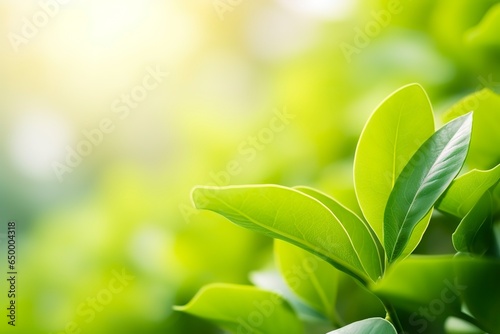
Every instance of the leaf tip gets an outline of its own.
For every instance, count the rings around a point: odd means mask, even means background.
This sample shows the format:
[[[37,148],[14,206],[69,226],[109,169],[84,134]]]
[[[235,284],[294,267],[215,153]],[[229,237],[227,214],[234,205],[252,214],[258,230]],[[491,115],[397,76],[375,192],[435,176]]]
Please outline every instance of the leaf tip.
[[[185,312],[186,308],[186,305],[173,305],[172,308],[175,311],[181,312]]]
[[[457,118],[456,120],[461,119],[463,124],[472,124],[474,111],[472,110],[467,113]]]
[[[462,123],[459,125],[462,129],[466,127],[469,138],[469,142],[470,140],[470,136],[472,131],[473,123],[473,117],[474,111],[469,111],[469,112],[455,119],[454,121],[458,123],[458,122]]]
[[[418,89],[424,91],[425,91],[422,85],[416,82],[414,82],[409,84],[408,84],[402,87],[401,89],[408,88],[413,88]]]
[[[200,185],[193,187],[191,191],[190,196],[193,206],[198,209],[203,209],[205,208],[209,198],[214,195],[211,193],[218,187],[206,186],[198,186]]]

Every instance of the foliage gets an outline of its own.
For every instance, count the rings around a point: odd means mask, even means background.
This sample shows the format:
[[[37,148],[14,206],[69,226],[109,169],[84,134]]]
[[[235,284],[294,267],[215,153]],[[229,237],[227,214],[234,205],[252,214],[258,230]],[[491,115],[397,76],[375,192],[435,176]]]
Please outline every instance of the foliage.
[[[475,132],[482,132],[481,123],[476,122],[476,112],[454,113],[455,117],[435,132],[432,109],[427,95],[421,86],[413,84],[399,89],[380,104],[369,119],[360,137],[356,151],[354,165],[355,192],[363,214],[359,215],[333,197],[309,187],[292,188],[276,185],[259,185],[214,187],[200,186],[193,189],[192,198],[196,208],[216,212],[238,225],[276,239],[275,248],[279,269],[290,288],[301,300],[328,320],[332,329],[343,327],[331,333],[382,333],[438,331],[453,333],[445,321],[449,318],[460,318],[489,333],[499,333],[495,314],[489,307],[496,309],[498,286],[490,277],[498,277],[498,239],[493,234],[493,221],[500,211],[491,194],[498,185],[500,165],[486,171],[472,170],[457,178],[460,171],[467,168],[464,164],[468,155],[474,156],[476,146],[470,144]],[[234,298],[230,290],[207,294],[212,288],[206,288],[186,306],[177,309],[221,323],[221,319],[245,318],[253,311],[251,299],[259,303],[261,291],[255,293],[248,287],[244,298]],[[386,320],[375,317],[346,325],[337,309],[339,302],[339,270],[348,275],[367,291],[376,296],[385,307]],[[452,237],[457,256],[410,255],[418,245],[428,227],[441,212],[454,214],[462,219]],[[263,323],[252,326],[250,333],[284,333],[282,322],[271,320],[280,314],[271,312]],[[301,332],[301,323],[308,323],[298,308],[296,313],[288,313],[287,332]],[[287,272],[303,263],[306,274],[290,278]],[[484,272],[484,278],[477,278],[476,272]],[[227,320],[220,324],[227,328]]]

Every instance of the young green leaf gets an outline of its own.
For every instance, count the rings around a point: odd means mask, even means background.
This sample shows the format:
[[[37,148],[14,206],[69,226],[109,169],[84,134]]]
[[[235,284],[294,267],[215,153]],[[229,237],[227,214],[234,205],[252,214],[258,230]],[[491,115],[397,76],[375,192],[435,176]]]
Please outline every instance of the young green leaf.
[[[447,122],[472,110],[474,110],[473,130],[469,152],[466,163],[469,168],[485,169],[489,169],[497,165],[500,160],[500,145],[496,144],[500,142],[500,105],[500,96],[489,89],[486,88],[464,98],[457,103],[443,116],[443,120]],[[491,76],[487,78],[480,78],[484,85],[491,86],[497,86]]]
[[[457,178],[453,181],[448,189],[443,195],[437,204],[437,208],[442,211],[449,213],[461,218],[465,216],[474,206],[485,192],[497,183],[500,179],[500,164],[494,168],[486,171],[474,169],[463,175]]]
[[[396,180],[406,164],[422,143],[434,133],[434,121],[431,104],[423,88],[415,83],[404,87],[395,92],[379,105],[366,124],[361,134],[357,147],[354,162],[354,177],[356,194],[363,213],[368,222],[375,232],[379,239],[383,243],[384,210]],[[423,234],[430,219],[430,215],[423,219],[421,224],[417,224],[417,229]],[[421,239],[409,241],[407,253],[411,253]]]
[[[472,128],[472,112],[446,124],[427,140],[412,157],[397,179],[388,200],[384,217],[384,244],[389,262],[394,262],[403,252],[417,224],[431,209],[436,201],[446,189],[461,169],[467,154]]]
[[[332,324],[337,325],[341,323],[335,306],[336,304],[339,275],[339,271],[325,261],[314,255],[298,247],[286,242],[276,239],[274,243],[274,249],[277,265],[282,277],[293,292],[303,300],[307,304],[322,314],[330,320]]]
[[[384,270],[385,261],[383,248],[377,238],[371,227],[366,224],[363,220],[350,210],[331,197],[315,189],[307,187],[294,187],[298,190],[316,199],[325,205],[342,224],[352,239],[353,245],[358,254],[367,254],[363,257],[369,261],[362,261],[362,265],[367,273],[376,280],[380,277]]]
[[[301,323],[293,310],[288,303],[282,297],[275,293],[250,286],[226,284],[213,284],[203,287],[190,302],[184,306],[174,306],[175,310],[183,312],[206,319],[213,322],[224,329],[237,333],[250,333],[263,334],[286,333],[301,334],[303,331]]]
[[[380,318],[371,318],[367,319],[361,320],[339,329],[326,334],[389,334],[397,334],[397,332],[393,325],[388,321],[384,319]]]
[[[259,232],[274,238],[278,238],[296,245],[322,258],[339,269],[349,274],[364,283],[370,280],[375,280],[380,276],[381,271],[372,276],[366,272],[363,266],[364,263],[371,263],[374,256],[375,249],[371,252],[358,252],[353,243],[353,238],[345,227],[326,206],[316,199],[297,190],[275,185],[260,185],[257,186],[201,187],[197,187],[193,190],[192,197],[197,209],[207,209],[221,214],[237,225]],[[367,229],[359,229],[358,233],[368,233]]]
[[[490,193],[486,192],[483,196],[464,218],[463,218],[452,237],[454,247],[458,252],[471,253],[482,255],[489,249],[493,241],[492,220],[492,199]]]
[[[399,257],[398,256],[399,260],[403,259],[410,255],[415,249],[419,244],[422,239],[425,232],[429,224],[433,211],[433,207],[431,209],[424,218],[420,220],[417,224],[415,228],[413,233],[411,234],[407,244]]]

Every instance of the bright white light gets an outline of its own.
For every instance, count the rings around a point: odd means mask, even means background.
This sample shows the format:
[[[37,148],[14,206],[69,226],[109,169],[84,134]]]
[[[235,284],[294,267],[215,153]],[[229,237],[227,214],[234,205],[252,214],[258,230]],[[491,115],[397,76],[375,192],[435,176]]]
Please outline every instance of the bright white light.
[[[356,0],[278,0],[279,3],[288,8],[298,13],[323,19],[334,20],[342,19],[350,15],[353,11],[356,4]]]
[[[31,110],[22,113],[14,122],[9,139],[9,144],[10,156],[14,165],[24,174],[33,179],[41,181],[52,179],[52,163],[55,161],[62,161],[65,154],[65,146],[70,144],[73,133],[70,126],[64,119],[52,112],[43,110]]]
[[[265,59],[276,60],[295,55],[315,42],[315,31],[316,24],[311,20],[301,17],[294,13],[283,11],[281,8],[269,7],[261,10],[253,15],[248,23],[247,32],[248,43],[251,50],[257,55]]]
[[[147,13],[147,11],[150,6],[148,0],[130,0],[126,1],[122,0],[101,0],[96,2],[92,2],[90,14],[92,37],[96,40],[102,42],[108,42],[119,37],[123,34],[131,30],[138,24],[142,22],[144,17]]]

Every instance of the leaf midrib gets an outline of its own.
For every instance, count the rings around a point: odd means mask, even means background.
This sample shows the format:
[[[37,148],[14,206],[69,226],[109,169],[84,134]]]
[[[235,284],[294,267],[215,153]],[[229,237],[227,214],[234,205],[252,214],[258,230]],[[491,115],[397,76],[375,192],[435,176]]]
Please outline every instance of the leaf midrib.
[[[401,234],[406,222],[407,222],[407,218],[411,211],[415,203],[417,198],[421,192],[424,187],[422,186],[427,183],[430,172],[435,165],[437,161],[441,160],[441,158],[447,150],[451,143],[453,138],[462,131],[464,126],[468,123],[464,122],[451,137],[446,144],[434,161],[432,163],[430,167],[426,172],[424,178],[420,184],[410,204],[403,220],[403,223],[399,229],[394,246],[390,254],[393,255],[397,244],[397,240],[399,240]]]
[[[401,123],[402,112],[400,108],[398,108],[399,110],[398,120],[396,128],[395,141],[394,140],[393,158],[392,156],[393,163],[391,185],[391,191],[394,187],[394,186],[396,178],[396,155],[398,143],[400,122]]]

